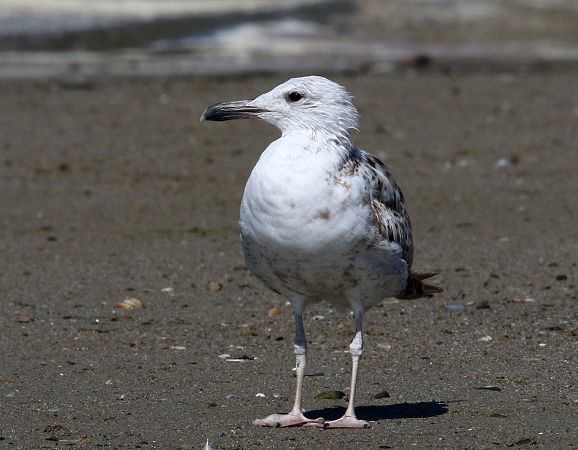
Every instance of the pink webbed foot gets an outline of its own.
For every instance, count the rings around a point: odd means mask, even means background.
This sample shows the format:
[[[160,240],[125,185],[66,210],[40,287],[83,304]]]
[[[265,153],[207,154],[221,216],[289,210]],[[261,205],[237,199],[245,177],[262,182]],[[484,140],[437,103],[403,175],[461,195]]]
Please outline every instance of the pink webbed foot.
[[[258,419],[254,421],[254,425],[264,427],[292,427],[311,426],[323,428],[325,423],[324,418],[312,419],[308,419],[302,414],[294,414],[291,413],[287,414],[272,414],[262,419]]]
[[[349,416],[345,415],[339,419],[325,423],[325,428],[368,428],[371,426],[369,422],[362,420],[357,419],[355,416]]]

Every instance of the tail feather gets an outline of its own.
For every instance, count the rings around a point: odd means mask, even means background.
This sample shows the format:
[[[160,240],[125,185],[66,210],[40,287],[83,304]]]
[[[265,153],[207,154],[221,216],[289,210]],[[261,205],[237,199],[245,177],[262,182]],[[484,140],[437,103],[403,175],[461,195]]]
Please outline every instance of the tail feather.
[[[432,272],[422,272],[412,271],[411,274],[412,277],[417,279],[418,280],[422,280],[430,278],[438,275],[438,273]]]
[[[422,280],[436,276],[438,273],[428,272],[410,272],[406,286],[406,289],[396,298],[409,300],[411,299],[415,299],[434,294],[443,292],[443,288],[433,285],[422,283]]]

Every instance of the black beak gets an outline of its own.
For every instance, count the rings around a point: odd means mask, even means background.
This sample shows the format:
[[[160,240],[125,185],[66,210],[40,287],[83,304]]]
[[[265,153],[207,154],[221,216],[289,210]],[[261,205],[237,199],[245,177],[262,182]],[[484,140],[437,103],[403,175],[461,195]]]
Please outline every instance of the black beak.
[[[235,119],[256,118],[261,113],[267,112],[267,110],[249,105],[250,100],[245,100],[241,101],[227,102],[213,105],[207,108],[201,115],[201,121],[223,121]]]

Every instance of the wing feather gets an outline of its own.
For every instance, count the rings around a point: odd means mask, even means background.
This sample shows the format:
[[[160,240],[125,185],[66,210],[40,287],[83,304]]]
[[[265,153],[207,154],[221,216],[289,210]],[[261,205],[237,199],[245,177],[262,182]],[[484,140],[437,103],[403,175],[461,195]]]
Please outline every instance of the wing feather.
[[[349,156],[352,167],[365,182],[368,187],[370,205],[373,211],[375,224],[383,240],[396,243],[401,247],[403,257],[410,268],[413,261],[413,244],[411,222],[408,214],[405,209],[403,193],[385,164],[376,157],[360,149],[353,148]]]

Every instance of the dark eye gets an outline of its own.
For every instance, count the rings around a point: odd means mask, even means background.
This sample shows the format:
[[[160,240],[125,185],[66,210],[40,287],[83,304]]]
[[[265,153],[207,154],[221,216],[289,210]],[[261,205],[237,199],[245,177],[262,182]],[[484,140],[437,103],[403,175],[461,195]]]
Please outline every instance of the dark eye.
[[[304,97],[304,95],[296,91],[291,91],[293,92],[289,92],[286,96],[287,101],[292,102],[296,102],[300,100]]]

